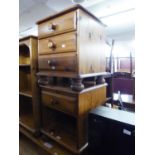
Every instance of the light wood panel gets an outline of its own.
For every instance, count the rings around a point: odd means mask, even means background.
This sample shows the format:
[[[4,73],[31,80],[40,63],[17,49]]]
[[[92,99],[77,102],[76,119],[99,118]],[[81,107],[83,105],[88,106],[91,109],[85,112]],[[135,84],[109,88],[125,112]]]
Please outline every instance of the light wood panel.
[[[98,106],[99,105],[103,105],[106,100],[106,86],[102,86],[102,87],[88,91],[88,92],[81,93],[78,97],[78,103],[79,101],[78,107],[78,111],[77,126],[78,142],[78,146],[79,148],[87,144],[87,138],[88,129],[87,124],[88,114],[90,110]]]
[[[40,124],[41,117],[40,114],[40,96],[39,96],[40,94],[38,85],[37,80],[38,82],[36,74],[38,71],[38,38],[35,38],[31,37],[30,40],[31,61],[31,77],[32,83],[31,81],[32,87],[32,96],[33,108],[34,120],[34,124],[37,132],[38,130],[39,132]]]
[[[81,10],[77,10],[78,25],[77,26],[78,30],[77,31],[77,43],[78,61],[78,74],[83,74],[96,73],[105,72],[106,66],[105,47],[104,49],[105,39],[105,34],[103,26],[99,23],[92,19],[93,18],[86,13]]]

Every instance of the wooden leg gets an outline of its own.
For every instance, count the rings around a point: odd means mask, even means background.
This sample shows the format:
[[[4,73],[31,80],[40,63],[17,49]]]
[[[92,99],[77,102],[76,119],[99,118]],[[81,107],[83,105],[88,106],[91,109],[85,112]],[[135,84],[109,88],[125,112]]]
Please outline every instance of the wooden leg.
[[[97,77],[96,83],[99,84],[104,84],[105,82],[105,80],[103,76],[98,76],[100,77]]]
[[[78,79],[80,78],[76,79],[72,79],[72,83],[71,86],[72,90],[80,91],[84,89],[84,86],[82,82],[83,79]]]

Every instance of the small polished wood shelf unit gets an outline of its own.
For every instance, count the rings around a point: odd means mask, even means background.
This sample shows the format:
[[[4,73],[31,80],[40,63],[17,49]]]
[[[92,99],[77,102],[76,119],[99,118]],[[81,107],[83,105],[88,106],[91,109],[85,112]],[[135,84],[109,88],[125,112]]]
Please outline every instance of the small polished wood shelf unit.
[[[39,118],[38,120],[39,114],[39,103],[37,98],[38,94],[37,82],[36,75],[35,77],[37,70],[37,54],[38,50],[37,49],[38,41],[37,37],[33,36],[27,36],[29,37],[25,37],[19,40],[19,110],[20,108],[19,112],[20,116],[19,117],[20,123],[19,121],[20,126],[33,133],[34,133],[38,130],[39,124]]]

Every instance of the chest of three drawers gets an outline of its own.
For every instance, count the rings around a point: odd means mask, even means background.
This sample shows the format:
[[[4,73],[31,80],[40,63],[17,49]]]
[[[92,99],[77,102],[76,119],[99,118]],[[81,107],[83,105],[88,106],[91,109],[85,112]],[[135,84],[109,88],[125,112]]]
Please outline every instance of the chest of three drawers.
[[[76,81],[76,79],[82,79],[86,77],[93,77],[91,76],[101,77],[105,72],[105,36],[103,24],[94,16],[88,12],[78,7],[74,7],[74,8],[66,10],[57,14],[47,18],[38,22],[39,47],[38,49],[39,71],[38,75],[50,75],[60,77],[66,77],[74,79],[75,85],[81,85],[82,81]]]

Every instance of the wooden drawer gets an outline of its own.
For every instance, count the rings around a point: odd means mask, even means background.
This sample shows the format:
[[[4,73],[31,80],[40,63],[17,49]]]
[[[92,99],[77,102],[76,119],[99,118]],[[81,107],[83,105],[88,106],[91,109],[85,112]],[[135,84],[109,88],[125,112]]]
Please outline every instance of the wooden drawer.
[[[54,109],[68,113],[72,115],[75,115],[76,113],[76,98],[74,97],[67,96],[51,92],[45,91],[43,90],[41,94],[41,98],[43,105],[45,105]]]
[[[55,53],[68,52],[72,52],[76,51],[76,36],[75,32],[71,32],[73,33],[62,34],[64,35],[59,35],[51,37],[44,39],[40,39],[39,42],[39,54],[46,54]]]
[[[39,58],[39,70],[44,70],[61,71],[72,72],[76,72],[77,68],[77,59],[76,54],[74,51],[73,53],[69,53],[57,54],[43,55],[39,55],[38,60]]]
[[[76,11],[73,12],[69,13],[68,13],[64,15],[62,15],[59,17],[57,17],[53,19],[49,20],[38,25],[38,36],[40,37],[44,37],[57,34],[67,32],[74,30],[76,30]]]

